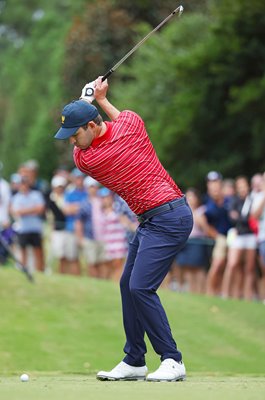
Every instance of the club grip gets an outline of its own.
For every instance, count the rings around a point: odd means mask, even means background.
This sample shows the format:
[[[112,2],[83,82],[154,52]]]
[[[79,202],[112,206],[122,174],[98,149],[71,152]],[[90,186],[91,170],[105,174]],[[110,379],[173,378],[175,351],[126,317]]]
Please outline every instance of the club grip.
[[[111,69],[102,77],[102,82],[108,78],[114,71]]]

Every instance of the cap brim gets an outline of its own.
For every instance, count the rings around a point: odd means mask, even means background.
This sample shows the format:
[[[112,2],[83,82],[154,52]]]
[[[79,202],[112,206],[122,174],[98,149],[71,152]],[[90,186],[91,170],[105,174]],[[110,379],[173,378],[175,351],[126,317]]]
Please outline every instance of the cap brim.
[[[62,140],[70,138],[79,128],[80,127],[66,128],[61,127],[58,131],[54,137],[54,138]]]

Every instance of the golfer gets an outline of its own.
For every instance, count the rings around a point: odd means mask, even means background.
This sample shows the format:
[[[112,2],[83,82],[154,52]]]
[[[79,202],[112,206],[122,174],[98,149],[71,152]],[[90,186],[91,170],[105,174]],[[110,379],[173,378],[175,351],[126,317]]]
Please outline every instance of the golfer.
[[[128,380],[171,381],[184,380],[186,373],[181,353],[178,349],[172,335],[167,317],[156,291],[167,274],[176,255],[186,242],[191,231],[193,223],[192,213],[180,189],[162,166],[149,139],[142,119],[134,112],[126,110],[121,112],[107,100],[108,83],[99,77],[95,82],[94,95],[98,104],[112,121],[103,121],[96,107],[83,99],[74,101],[64,107],[62,114],[62,124],[54,138],[59,139],[68,139],[74,147],[73,154],[76,167],[122,197],[137,216],[140,223],[135,235],[129,246],[128,256],[120,282],[124,328],[126,336],[126,342],[124,347],[125,357],[119,364],[110,371],[100,371],[96,377],[101,380]],[[146,333],[156,353],[160,356],[161,364],[155,372],[149,374],[145,362],[146,345],[144,339]]]

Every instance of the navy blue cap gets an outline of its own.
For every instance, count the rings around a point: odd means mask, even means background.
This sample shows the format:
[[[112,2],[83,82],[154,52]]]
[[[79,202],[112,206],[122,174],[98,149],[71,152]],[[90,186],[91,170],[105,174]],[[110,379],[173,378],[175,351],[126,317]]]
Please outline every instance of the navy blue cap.
[[[99,113],[96,107],[84,100],[76,100],[66,105],[63,109],[62,114],[62,118],[61,127],[58,131],[54,137],[57,139],[65,139],[69,138],[82,126],[91,121],[97,117]]]

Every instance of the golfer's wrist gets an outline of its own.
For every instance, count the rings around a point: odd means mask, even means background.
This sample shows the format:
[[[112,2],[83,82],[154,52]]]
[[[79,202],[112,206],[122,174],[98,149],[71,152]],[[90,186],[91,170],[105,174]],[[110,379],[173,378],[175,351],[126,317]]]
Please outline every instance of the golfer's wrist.
[[[106,97],[106,96],[103,97],[95,98],[97,102],[100,106],[108,105],[109,103],[109,102]]]

